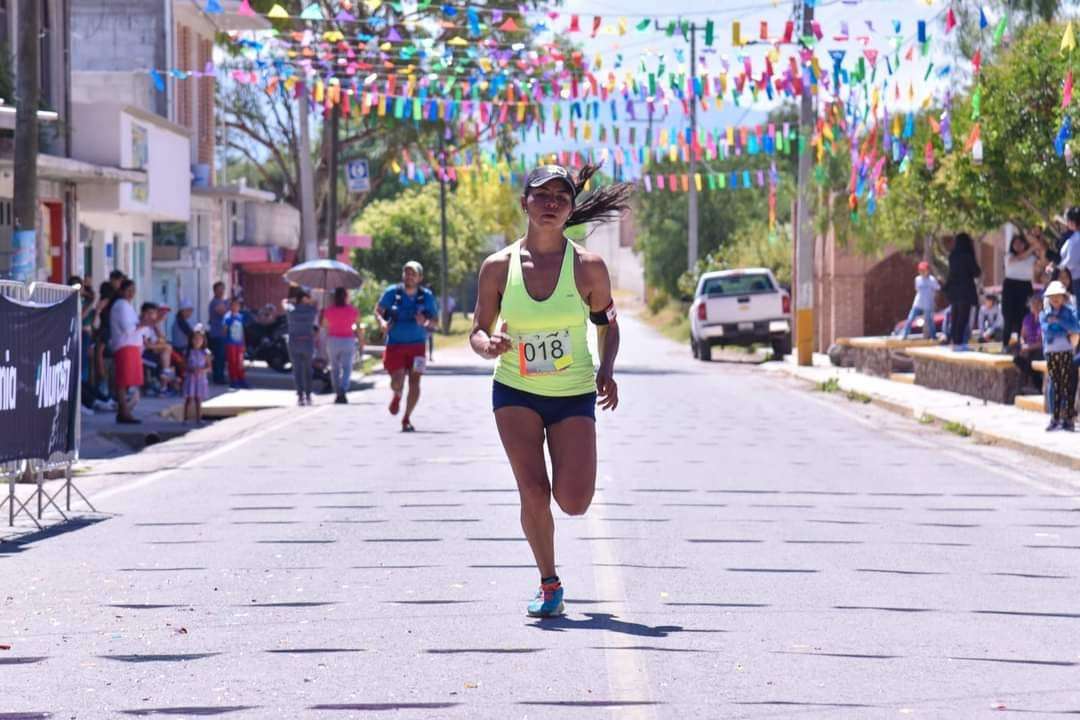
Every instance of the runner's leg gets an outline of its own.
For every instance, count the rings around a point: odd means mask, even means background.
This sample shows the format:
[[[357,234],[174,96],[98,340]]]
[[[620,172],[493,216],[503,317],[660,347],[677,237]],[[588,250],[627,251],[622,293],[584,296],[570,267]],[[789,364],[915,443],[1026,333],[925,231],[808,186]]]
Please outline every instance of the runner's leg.
[[[422,374],[410,371],[408,373],[408,393],[406,401],[406,408],[403,420],[404,423],[409,420],[419,400],[421,390],[420,386]]]
[[[569,515],[583,515],[592,502],[595,490],[597,459],[595,421],[586,417],[571,417],[550,426],[547,431],[548,448],[552,463],[552,488],[555,499],[562,510]]]
[[[396,415],[399,410],[400,400],[402,393],[405,380],[406,371],[402,368],[391,372],[391,380],[392,400],[390,408],[390,413]]]
[[[496,424],[517,483],[521,504],[521,524],[534,556],[542,579],[556,576],[554,538],[554,522],[550,507],[551,491],[544,455],[544,430],[542,422],[538,414],[528,408],[509,406],[495,411]]]

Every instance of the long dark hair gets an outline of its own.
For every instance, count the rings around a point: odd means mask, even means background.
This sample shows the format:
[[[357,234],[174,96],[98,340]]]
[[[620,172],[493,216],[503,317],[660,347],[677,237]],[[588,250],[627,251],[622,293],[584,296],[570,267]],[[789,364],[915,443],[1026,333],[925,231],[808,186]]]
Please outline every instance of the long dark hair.
[[[956,256],[963,255],[975,256],[973,239],[967,232],[961,232],[956,235],[954,239],[954,245],[950,255]]]
[[[567,168],[568,174],[576,189],[577,201],[564,227],[572,227],[592,222],[605,223],[617,220],[631,207],[630,202],[633,191],[633,185],[629,183],[616,183],[598,188],[583,196],[581,194],[588,182],[600,168],[600,164],[586,163],[576,174]]]
[[[333,298],[335,306],[342,307],[346,305],[347,297],[347,290],[343,287],[339,287],[335,289]]]

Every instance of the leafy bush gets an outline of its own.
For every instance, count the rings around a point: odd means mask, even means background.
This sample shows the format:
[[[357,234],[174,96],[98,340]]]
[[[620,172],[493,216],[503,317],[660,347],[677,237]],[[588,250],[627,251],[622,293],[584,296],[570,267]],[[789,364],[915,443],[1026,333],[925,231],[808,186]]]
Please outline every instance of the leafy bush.
[[[670,296],[663,290],[655,290],[649,299],[647,304],[649,311],[652,315],[657,315],[670,303]]]

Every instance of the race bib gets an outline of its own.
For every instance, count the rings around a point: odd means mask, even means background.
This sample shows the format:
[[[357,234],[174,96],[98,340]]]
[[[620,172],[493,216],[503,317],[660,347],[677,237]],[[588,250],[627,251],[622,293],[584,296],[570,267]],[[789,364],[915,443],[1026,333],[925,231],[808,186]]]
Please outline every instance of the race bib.
[[[426,371],[427,359],[423,356],[417,356],[413,358],[412,369],[414,373],[422,374]]]
[[[573,349],[569,330],[559,330],[559,331],[518,336],[517,343],[520,372],[522,376],[532,376],[556,374],[565,370],[573,364]]]

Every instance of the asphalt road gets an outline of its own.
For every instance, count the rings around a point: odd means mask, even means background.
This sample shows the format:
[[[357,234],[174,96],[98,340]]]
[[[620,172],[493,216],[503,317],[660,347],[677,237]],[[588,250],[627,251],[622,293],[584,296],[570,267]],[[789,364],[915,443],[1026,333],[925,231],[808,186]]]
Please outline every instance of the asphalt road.
[[[583,518],[557,517],[560,574],[567,588],[567,617],[539,622],[523,614],[538,579],[519,527],[515,487],[494,430],[488,372],[462,355],[437,357],[411,437],[386,415],[384,382],[349,405],[297,409],[222,445],[209,440],[199,457],[177,468],[120,480],[94,497],[106,520],[47,538],[0,547],[0,645],[0,718],[100,718],[133,716],[493,718],[971,718],[1009,713],[1080,714],[1080,613],[1076,581],[1080,544],[1080,497],[1064,471],[951,436],[846,400],[813,392],[735,363],[695,363],[688,352],[627,319],[623,323],[622,407],[600,420],[600,488],[591,511]]]

